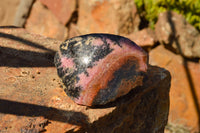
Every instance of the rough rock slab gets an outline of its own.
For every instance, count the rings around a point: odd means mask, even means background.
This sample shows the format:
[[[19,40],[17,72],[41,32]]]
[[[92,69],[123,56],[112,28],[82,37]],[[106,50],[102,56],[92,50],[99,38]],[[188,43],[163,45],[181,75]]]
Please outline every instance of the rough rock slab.
[[[81,34],[96,33],[102,33],[121,34],[128,34],[136,30],[137,32],[140,21],[139,15],[138,15],[136,7],[133,0],[86,0],[79,0],[79,6],[78,10],[79,14],[78,22],[77,24]]]
[[[29,32],[42,35],[48,37],[49,37],[63,41],[67,38],[68,34],[68,29],[64,26],[66,25],[61,24],[60,22],[51,11],[46,8],[45,7],[41,2],[37,0],[33,5],[32,9],[25,25],[25,27]]]
[[[187,22],[183,16],[178,14],[174,12],[164,12],[159,15],[158,20],[155,27],[155,31],[159,41],[165,44],[170,48],[176,52],[188,58],[200,58],[200,33],[191,25]]]
[[[200,106],[200,63],[185,60],[179,55],[177,55],[166,49],[161,45],[152,50],[149,55],[150,59],[150,64],[153,65],[158,65],[158,66],[166,68],[170,72],[172,77],[170,93],[170,108],[168,129],[172,131],[172,130],[177,132],[179,131],[198,132],[199,130],[199,118],[198,109]]]
[[[55,40],[36,35],[31,34],[22,29],[16,28],[7,28],[5,27],[0,29],[0,74],[1,83],[0,86],[0,132],[38,132],[46,130],[47,133],[66,132],[146,132],[163,132],[164,128],[167,123],[169,107],[169,99],[170,77],[169,72],[161,68],[153,66],[149,66],[147,77],[144,80],[145,83],[143,87],[136,88],[124,97],[122,97],[115,101],[104,106],[99,106],[91,108],[78,105],[68,98],[61,87],[60,81],[58,78],[56,70],[52,63],[53,60],[51,56],[58,47],[60,42]]]

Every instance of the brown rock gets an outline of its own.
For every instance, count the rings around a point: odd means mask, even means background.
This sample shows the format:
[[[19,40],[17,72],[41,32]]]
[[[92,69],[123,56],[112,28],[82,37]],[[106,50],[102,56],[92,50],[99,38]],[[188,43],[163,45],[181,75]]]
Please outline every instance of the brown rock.
[[[24,27],[25,24],[28,16],[30,12],[32,6],[35,0],[21,0],[16,13],[14,21],[14,25],[20,27]]]
[[[26,23],[25,28],[30,32],[42,35],[53,38],[58,39],[63,41],[64,40],[67,38],[67,28],[59,22],[55,16],[47,9],[39,2],[41,1],[36,1],[33,6],[29,17]]]
[[[133,32],[139,31],[139,27],[140,23],[141,22],[140,17],[138,13],[137,8],[135,4],[133,4],[132,14],[133,26]]]
[[[0,22],[0,26],[13,25],[14,23],[14,19],[20,2],[20,0],[0,0],[0,19],[1,17]]]
[[[174,131],[182,130],[190,132],[198,132],[199,127],[199,122],[200,118],[198,112],[197,112],[200,105],[200,64],[198,63],[193,62],[185,60],[179,55],[176,55],[168,50],[167,50],[162,46],[158,46],[150,52],[149,56],[150,58],[150,64],[154,65],[158,65],[167,69],[171,73],[172,79],[170,93],[170,108],[168,128],[169,130]]]
[[[154,45],[157,41],[157,39],[155,33],[152,29],[148,28],[142,30],[141,31],[135,32],[126,36],[128,38],[133,41],[138,45],[142,47],[153,47]]]
[[[40,2],[41,2],[49,8],[58,19],[61,23],[65,25],[70,19],[72,17],[72,13],[75,11],[76,7],[76,0],[55,0],[57,1],[53,0],[40,0]]]
[[[61,87],[60,89],[61,83],[56,73],[56,69],[53,65],[51,56],[58,47],[61,42],[55,40],[42,37],[42,36],[31,34],[22,29],[16,28],[0,28],[0,74],[1,83],[0,86],[0,131],[7,132],[37,132],[46,130],[46,132],[54,133],[67,132],[147,132],[163,132],[165,126],[168,118],[169,102],[169,98],[170,76],[169,72],[161,68],[153,66],[149,66],[148,73],[144,81],[144,86],[136,88],[126,96],[120,98],[114,102],[103,106],[89,108],[75,104],[65,93]]]
[[[82,35],[83,34],[92,33],[96,32],[103,33],[123,34],[127,34],[138,30],[139,23],[140,21],[138,13],[137,15],[137,10],[133,0],[109,0],[111,1],[103,0],[90,0],[86,1],[84,0],[80,0],[79,3],[79,10],[78,27]]]
[[[188,23],[182,15],[177,14],[174,12],[164,12],[159,15],[158,21],[155,28],[156,34],[160,42],[164,43],[165,44],[169,47],[174,49],[177,52],[186,57],[191,58],[200,58],[200,34],[193,26]]]

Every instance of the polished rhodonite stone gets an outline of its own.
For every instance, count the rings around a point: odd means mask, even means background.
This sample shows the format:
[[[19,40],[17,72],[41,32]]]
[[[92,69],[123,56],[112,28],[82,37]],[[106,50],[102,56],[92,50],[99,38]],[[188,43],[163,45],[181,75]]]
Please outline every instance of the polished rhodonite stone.
[[[57,70],[59,76],[62,80],[66,88],[64,89],[67,95],[74,101],[78,104],[89,106],[96,105],[101,105],[113,101],[117,98],[126,94],[132,89],[138,86],[142,85],[143,78],[147,69],[148,60],[148,56],[146,52],[140,47],[130,40],[121,36],[114,35],[108,34],[90,34],[76,37],[67,40],[60,45],[60,49],[56,54],[54,60]]]

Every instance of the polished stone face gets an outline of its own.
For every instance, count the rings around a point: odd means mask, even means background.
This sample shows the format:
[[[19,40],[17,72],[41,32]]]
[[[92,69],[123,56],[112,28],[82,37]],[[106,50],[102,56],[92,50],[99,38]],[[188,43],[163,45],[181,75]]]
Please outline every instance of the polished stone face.
[[[105,104],[111,101],[113,101],[117,98],[126,94],[132,89],[137,86],[142,85],[143,76],[147,70],[148,57],[142,48],[136,45],[135,43],[128,39],[120,36],[108,34],[89,34],[87,35],[79,36],[70,39],[61,44],[59,50],[56,54],[54,60],[57,70],[59,76],[62,80],[65,86],[66,86],[65,91],[68,96],[77,103],[79,104],[88,106]]]

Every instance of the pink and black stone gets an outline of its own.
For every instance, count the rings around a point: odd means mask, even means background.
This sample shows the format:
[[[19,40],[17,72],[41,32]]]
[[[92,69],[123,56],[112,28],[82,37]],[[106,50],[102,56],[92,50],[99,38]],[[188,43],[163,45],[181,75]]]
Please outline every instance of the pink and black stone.
[[[72,38],[62,43],[59,50],[56,54],[54,60],[55,65],[59,76],[62,80],[66,88],[64,90],[71,99],[78,104],[89,106],[98,105],[102,105],[112,101],[121,96],[125,95],[131,90],[137,86],[141,86],[143,82],[143,78],[147,70],[148,56],[146,52],[140,47],[130,40],[121,36],[114,35],[108,34],[89,34]]]

